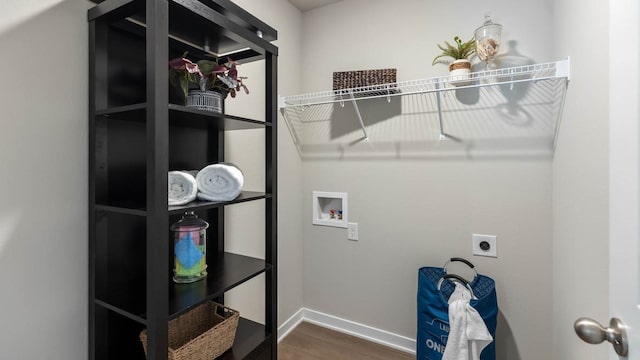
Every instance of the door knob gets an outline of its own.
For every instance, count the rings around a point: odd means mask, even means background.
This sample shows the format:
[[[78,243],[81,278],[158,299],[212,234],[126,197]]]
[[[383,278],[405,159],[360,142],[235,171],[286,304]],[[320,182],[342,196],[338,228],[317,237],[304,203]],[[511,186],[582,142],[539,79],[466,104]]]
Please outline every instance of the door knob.
[[[605,328],[595,320],[588,318],[578,318],[574,324],[574,329],[577,335],[584,341],[591,344],[599,344],[606,340],[612,344],[616,353],[620,356],[626,357],[628,353],[628,342],[624,323],[615,317],[610,320],[609,328]]]

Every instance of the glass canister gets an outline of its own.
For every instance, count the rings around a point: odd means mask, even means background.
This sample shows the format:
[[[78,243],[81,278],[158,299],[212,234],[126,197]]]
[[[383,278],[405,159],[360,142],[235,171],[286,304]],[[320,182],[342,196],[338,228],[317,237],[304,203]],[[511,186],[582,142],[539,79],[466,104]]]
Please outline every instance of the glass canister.
[[[476,40],[476,54],[484,63],[485,61],[486,70],[489,70],[492,62],[497,55],[500,45],[501,39],[502,25],[493,22],[489,15],[485,15],[485,21],[482,26],[481,26],[474,31],[474,36]]]
[[[170,226],[174,240],[174,273],[173,280],[177,283],[191,283],[207,277],[206,250],[206,231],[209,226],[207,222],[201,219],[192,212],[186,212],[180,220]]]

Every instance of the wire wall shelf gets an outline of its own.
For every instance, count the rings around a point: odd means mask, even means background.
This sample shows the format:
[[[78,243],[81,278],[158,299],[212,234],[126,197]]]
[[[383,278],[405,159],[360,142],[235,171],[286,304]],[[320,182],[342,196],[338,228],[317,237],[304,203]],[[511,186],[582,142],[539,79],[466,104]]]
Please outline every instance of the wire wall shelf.
[[[386,154],[396,157],[440,153],[444,150],[462,150],[467,155],[470,148],[514,151],[536,149],[552,154],[570,75],[570,60],[566,59],[561,61],[476,72],[466,75],[438,77],[379,85],[280,97],[279,106],[302,158],[357,156],[367,154]]]

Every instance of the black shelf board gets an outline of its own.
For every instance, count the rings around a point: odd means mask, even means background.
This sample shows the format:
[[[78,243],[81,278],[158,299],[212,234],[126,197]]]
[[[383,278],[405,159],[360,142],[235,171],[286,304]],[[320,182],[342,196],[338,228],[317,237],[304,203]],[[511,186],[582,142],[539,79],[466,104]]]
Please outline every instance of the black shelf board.
[[[169,0],[169,26],[171,35],[195,44],[204,44],[206,40],[212,52],[222,55],[236,52],[240,50],[250,48],[264,55],[265,51],[275,54],[279,51],[277,47],[269,42],[277,39],[277,34],[275,30],[248,13],[228,0],[218,0],[214,2],[207,0]],[[258,36],[257,31],[262,33],[263,38]],[[219,5],[225,3],[225,8]],[[216,11],[222,9],[224,13]]]
[[[170,116],[170,120],[171,124],[198,127],[207,127],[213,125],[216,130],[234,130],[257,129],[263,128],[266,126],[271,126],[271,124],[266,122],[225,114],[219,114],[184,106],[173,104],[169,104]]]
[[[119,314],[137,322],[141,324],[146,325],[146,319],[145,319],[130,312],[126,311],[119,307],[110,304],[104,301],[97,299],[95,299],[95,304],[111,311]]]
[[[188,284],[173,284],[170,287],[170,293],[169,314],[170,318],[174,318],[194,307],[206,300],[213,300],[222,295],[227,291],[263,273],[272,267],[264,260],[231,253],[225,253],[217,258],[214,264],[208,264],[207,272],[216,276],[208,276],[204,280]]]
[[[142,208],[138,208],[133,204],[126,204],[122,203],[117,205],[95,204],[95,211],[103,211],[113,213],[125,214],[137,216],[146,216],[146,210]]]
[[[233,204],[245,202],[250,201],[259,200],[272,197],[271,194],[267,194],[263,192],[243,191],[236,199],[229,201],[219,202],[203,201],[197,200],[192,202],[185,205],[177,206],[169,206],[169,214],[173,215],[185,213],[183,212],[187,211],[199,211],[223,206]]]
[[[233,347],[216,359],[221,360],[237,360],[246,359],[250,357],[253,358],[253,354],[261,352],[263,348],[268,346],[273,336],[268,333],[263,325],[245,318],[240,317],[234,340]],[[100,301],[96,301],[97,305],[122,315],[120,310]],[[146,327],[144,320],[132,319],[140,323]],[[130,318],[128,314],[123,315]]]
[[[146,111],[147,105],[146,103],[138,103],[134,104],[109,108],[96,111],[96,116],[113,117],[124,120],[139,121],[144,121],[145,119],[143,115]]]
[[[249,358],[250,355],[260,352],[263,347],[268,346],[271,340],[272,335],[268,333],[263,325],[241,317],[239,322],[233,347],[218,358],[215,359],[220,360],[240,360]]]
[[[260,59],[260,56],[242,57],[243,51],[250,49],[256,53],[264,55],[266,51],[277,55],[278,48],[270,42],[277,40],[277,31],[228,0],[169,0],[169,35],[173,38],[198,48],[204,49],[206,45],[211,52],[220,56],[229,56],[235,60],[244,60],[244,62]],[[105,16],[111,21],[116,22],[129,18],[128,22],[136,25],[143,31],[146,21],[144,15],[144,1],[138,0],[92,0],[96,5],[88,11],[88,20],[93,21]],[[258,35],[258,30],[263,36]]]
[[[212,56],[219,58],[219,62],[226,62],[229,58],[241,64],[249,63],[265,59],[265,54],[250,48],[244,48],[221,54],[213,52],[210,48],[206,48],[200,44],[195,44],[187,40],[178,37],[174,35],[169,35],[169,48],[183,52],[188,50],[190,58],[200,59]],[[113,27],[129,33],[141,39],[144,39],[146,29],[145,25],[134,19],[130,18],[126,18],[113,23]]]
[[[176,284],[169,278],[169,317],[174,318],[207,300],[213,300],[221,296],[227,291],[271,269],[271,266],[261,259],[230,253],[224,253],[217,256],[213,264],[208,264],[208,275],[205,279],[189,284]],[[144,279],[139,277],[136,281],[120,286],[117,290],[113,290],[106,294],[96,294],[95,303],[101,306],[142,324],[146,324],[145,284]]]
[[[243,191],[238,197],[230,201],[217,202],[196,200],[185,205],[175,206],[168,206],[168,213],[171,215],[181,214],[187,211],[199,211],[240,203],[270,198],[273,196],[263,192]],[[124,203],[100,203],[95,205],[95,210],[101,211],[139,216],[146,216],[147,213],[144,207],[139,207],[140,204]]]
[[[136,0],[90,0],[94,3],[98,4],[88,10],[88,20],[91,21],[101,18],[106,17],[110,19],[116,19],[123,18],[132,14],[138,13],[144,10],[144,2]]]
[[[273,41],[277,40],[277,31],[256,17],[247,12],[233,2],[228,0],[209,0],[205,3],[214,10],[232,20],[243,27],[255,31],[260,30],[262,33],[262,38],[268,41]]]
[[[260,129],[272,124],[256,120],[232,115],[215,113],[175,104],[168,104],[170,125],[174,126],[220,130],[237,130]],[[127,121],[142,122],[147,121],[145,116],[147,105],[146,103],[135,104],[110,108],[96,111],[96,116]]]

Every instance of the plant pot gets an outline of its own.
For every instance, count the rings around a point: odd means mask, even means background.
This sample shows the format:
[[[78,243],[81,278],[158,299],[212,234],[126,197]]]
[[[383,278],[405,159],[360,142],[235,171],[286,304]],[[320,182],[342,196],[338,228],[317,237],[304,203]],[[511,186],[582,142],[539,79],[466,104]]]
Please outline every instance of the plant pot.
[[[223,95],[216,91],[212,91],[190,90],[186,98],[186,106],[195,108],[201,110],[219,113],[223,113]]]
[[[471,72],[471,64],[469,60],[465,59],[458,59],[453,62],[449,67],[449,72],[450,82],[452,85],[459,86],[469,85],[469,75]]]

